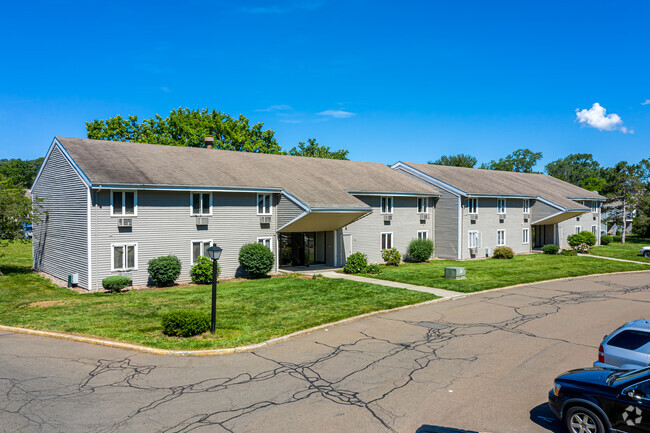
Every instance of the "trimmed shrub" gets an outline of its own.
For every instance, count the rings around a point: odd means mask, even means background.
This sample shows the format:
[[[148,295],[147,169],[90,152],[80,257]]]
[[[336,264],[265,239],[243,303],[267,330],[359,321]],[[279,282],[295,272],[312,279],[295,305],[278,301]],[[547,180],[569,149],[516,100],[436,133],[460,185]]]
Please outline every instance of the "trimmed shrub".
[[[382,257],[386,264],[390,266],[399,266],[401,259],[401,255],[396,248],[392,248],[388,249],[382,249]]]
[[[622,240],[622,236],[620,235],[617,235],[613,236],[613,242],[619,242],[619,244]]]
[[[239,263],[247,273],[256,278],[264,277],[273,267],[274,261],[274,256],[269,248],[260,243],[250,243],[242,246],[239,253]]]
[[[424,262],[431,258],[434,250],[434,246],[433,242],[429,239],[413,239],[409,244],[407,248],[407,255],[410,260],[416,262]]]
[[[504,246],[500,246],[495,248],[493,254],[493,258],[500,259],[511,259],[514,257],[514,253],[512,249],[509,247]]]
[[[198,259],[190,270],[190,274],[192,282],[196,284],[212,284],[212,266],[213,268],[212,259],[203,256]],[[220,266],[217,262],[217,278],[220,273]]]
[[[355,274],[360,273],[367,267],[367,255],[360,252],[356,252],[347,257],[345,267],[343,268],[343,272],[351,274]]]
[[[567,249],[569,250],[562,250],[559,254],[563,256],[577,256],[577,252],[576,251],[572,249]]]
[[[156,286],[163,287],[173,284],[180,275],[182,266],[180,259],[172,254],[168,256],[164,256],[152,259],[148,263],[148,272],[151,279],[152,279]]]
[[[558,254],[559,248],[557,245],[551,244],[547,244],[542,247],[543,254],[549,254],[554,255]]]
[[[207,313],[199,311],[189,310],[175,310],[163,314],[162,319],[163,333],[169,336],[184,337],[189,337],[206,332],[210,326],[210,318]]]
[[[119,292],[126,287],[131,285],[132,283],[131,279],[125,276],[113,276],[102,279],[102,285],[104,289],[113,292]]]
[[[381,267],[373,264],[366,266],[362,273],[369,274],[379,274],[382,272]]]
[[[601,234],[601,245],[607,245],[613,241],[613,237],[610,235],[603,234],[602,236]]]
[[[582,231],[580,233],[568,236],[567,240],[570,246],[575,248],[577,246],[584,243],[588,245],[588,246],[592,246],[596,244],[597,238],[592,232],[588,231]]]

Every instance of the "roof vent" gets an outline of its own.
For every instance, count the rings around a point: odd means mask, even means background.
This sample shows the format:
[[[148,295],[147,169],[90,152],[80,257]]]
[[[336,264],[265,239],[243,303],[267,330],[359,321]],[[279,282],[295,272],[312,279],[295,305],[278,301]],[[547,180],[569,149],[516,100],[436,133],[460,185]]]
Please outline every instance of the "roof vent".
[[[208,136],[204,138],[205,146],[208,149],[213,149],[214,137]]]

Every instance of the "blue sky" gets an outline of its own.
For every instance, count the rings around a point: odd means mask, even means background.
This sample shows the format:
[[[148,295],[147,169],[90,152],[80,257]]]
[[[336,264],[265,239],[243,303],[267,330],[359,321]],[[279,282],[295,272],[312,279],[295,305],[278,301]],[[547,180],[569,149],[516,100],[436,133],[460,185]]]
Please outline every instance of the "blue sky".
[[[650,158],[650,70],[648,24],[650,1],[493,2],[271,1],[232,2],[189,0],[182,2],[115,1],[107,2],[11,2],[4,5],[0,28],[2,63],[0,70],[0,158],[35,158],[44,155],[54,135],[85,137],[85,121],[123,114],[148,118],[158,113],[165,116],[175,107],[214,108],[237,117],[239,113],[276,131],[278,142],[286,150],[311,137],[332,148],[349,148],[351,159],[389,163],[399,160],[425,162],[445,154],[470,153],[481,162],[502,157],[520,147],[543,152],[544,158],[537,168],[570,153],[591,153],[604,165]]]

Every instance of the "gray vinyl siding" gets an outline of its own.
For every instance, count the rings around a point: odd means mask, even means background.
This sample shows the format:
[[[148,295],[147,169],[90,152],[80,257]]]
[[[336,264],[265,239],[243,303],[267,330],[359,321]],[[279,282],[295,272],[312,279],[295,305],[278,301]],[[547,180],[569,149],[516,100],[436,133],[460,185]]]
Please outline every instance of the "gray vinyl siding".
[[[281,194],[276,195],[277,207],[276,205],[277,213],[277,227],[278,229],[282,227],[296,218],[304,212],[302,208]]]
[[[271,224],[260,225],[256,203],[257,195],[253,193],[213,193],[213,209],[207,227],[197,227],[195,217],[190,215],[190,200],[188,191],[157,191],[145,190],[138,191],[137,200],[137,216],[133,217],[133,227],[129,229],[117,229],[117,217],[111,217],[110,200],[110,190],[103,190],[93,194],[93,250],[94,290],[99,289],[103,278],[113,275],[129,275],[133,280],[134,285],[148,284],[147,262],[153,258],[170,254],[178,256],[182,263],[182,271],[178,281],[185,282],[190,280],[189,272],[191,268],[191,242],[211,240],[223,249],[219,263],[221,267],[220,279],[243,274],[238,262],[238,256],[241,246],[247,243],[256,242],[258,237],[271,237],[272,249],[277,258],[277,240],[275,232],[277,213],[275,203],[273,207]],[[111,245],[116,243],[137,243],[137,270],[125,272],[111,271]]]
[[[458,259],[458,253],[458,196],[444,190],[440,190],[441,196],[437,201],[436,208],[435,229],[436,235],[435,256],[443,258]]]
[[[500,220],[497,211],[497,198],[478,198],[477,221],[471,221],[469,216],[467,198],[463,197],[462,205],[463,209],[463,224],[461,250],[463,259],[480,258],[486,257],[486,247],[492,253],[497,246],[497,230],[505,230],[505,246],[512,248],[515,254],[530,253],[532,249],[532,232],[529,217],[528,222],[524,222],[523,199],[506,198],[506,211],[504,220]],[[479,231],[479,246],[477,255],[473,258],[469,252],[469,231]],[[528,230],[529,240],[527,244],[523,244],[523,231],[526,227]]]
[[[601,222],[600,207],[594,212],[587,212],[579,216],[558,223],[558,235],[560,248],[568,249],[570,247],[567,240],[568,236],[575,234],[576,227],[580,227],[580,231],[592,231],[592,226],[596,226],[597,245],[600,245],[600,232]],[[590,206],[590,202],[584,201],[585,206]]]
[[[561,210],[557,208],[542,202],[539,200],[531,201],[531,216],[533,222],[541,220],[557,213],[562,212]]]
[[[34,198],[44,199],[40,205],[42,210],[47,212],[47,216],[43,216],[41,222],[33,224],[33,262],[34,268],[67,282],[68,274],[79,273],[79,287],[88,288],[88,202],[88,188],[56,145],[46,160],[38,181],[32,191]]]
[[[337,237],[339,242],[337,250],[339,256],[338,264],[342,266],[345,262],[345,256],[343,247],[342,236],[351,235],[352,239],[352,252],[361,252],[367,254],[369,263],[384,263],[381,254],[381,233],[392,232],[393,245],[404,257],[409,242],[417,237],[417,231],[427,230],[429,238],[436,242],[434,235],[435,214],[434,199],[429,197],[429,219],[421,221],[417,209],[417,197],[403,197],[393,196],[393,208],[392,221],[388,223],[384,221],[384,216],[381,212],[380,204],[381,196],[358,196],[357,198],[372,207],[372,213],[352,223],[340,230]]]

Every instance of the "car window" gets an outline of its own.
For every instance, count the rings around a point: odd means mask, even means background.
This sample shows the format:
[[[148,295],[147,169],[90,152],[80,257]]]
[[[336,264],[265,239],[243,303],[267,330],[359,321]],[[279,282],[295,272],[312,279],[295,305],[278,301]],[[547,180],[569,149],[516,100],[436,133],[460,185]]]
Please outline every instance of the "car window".
[[[631,350],[635,350],[645,345],[650,342],[650,332],[646,332],[637,330],[625,330],[616,335],[607,342],[607,345],[620,348]]]
[[[645,381],[638,385],[636,389],[640,391],[644,394],[646,399],[650,399],[650,381]]]

